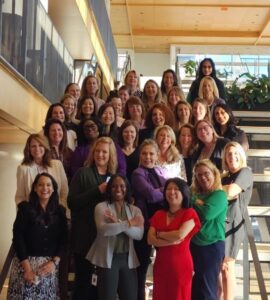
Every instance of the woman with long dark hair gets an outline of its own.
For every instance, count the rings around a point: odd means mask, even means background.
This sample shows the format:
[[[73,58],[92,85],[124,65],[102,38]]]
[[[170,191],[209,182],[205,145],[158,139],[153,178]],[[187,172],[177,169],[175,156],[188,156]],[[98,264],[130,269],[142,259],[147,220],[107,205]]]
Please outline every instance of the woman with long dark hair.
[[[12,300],[37,299],[37,300],[48,299],[55,300],[59,298],[58,277],[58,267],[62,254],[64,253],[67,242],[67,222],[65,214],[65,209],[59,205],[59,200],[57,183],[52,176],[47,173],[41,173],[36,176],[31,189],[28,202],[21,202],[18,207],[18,211],[13,229],[13,244],[16,255],[13,261],[9,282],[8,293],[7,299]]]

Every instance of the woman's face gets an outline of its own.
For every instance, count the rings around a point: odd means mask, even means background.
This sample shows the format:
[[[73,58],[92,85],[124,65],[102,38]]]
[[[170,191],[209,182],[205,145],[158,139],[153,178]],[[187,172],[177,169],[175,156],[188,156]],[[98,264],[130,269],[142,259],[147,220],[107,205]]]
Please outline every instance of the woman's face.
[[[164,84],[167,89],[169,89],[173,86],[174,82],[173,74],[170,72],[166,72],[168,73],[165,73],[163,80]]]
[[[71,98],[66,98],[63,103],[62,103],[65,109],[66,114],[69,116],[71,116],[73,113],[75,109],[75,104],[73,99]]]
[[[145,86],[145,93],[148,98],[155,98],[158,92],[158,88],[157,87],[155,83],[154,85],[154,83],[150,81],[151,82],[147,82]]]
[[[60,120],[62,122],[66,121],[65,120],[65,113],[62,107],[60,106],[55,106],[54,108],[53,106],[52,114],[52,118],[55,119]]]
[[[99,134],[98,127],[92,120],[88,120],[84,122],[83,129],[85,137],[89,140],[92,140],[98,138]]]
[[[179,120],[185,123],[188,123],[188,121],[190,117],[190,110],[188,106],[184,104],[179,104],[177,108],[177,114],[179,118]]]
[[[155,165],[158,159],[158,155],[157,151],[155,147],[151,145],[145,145],[142,149],[140,153],[140,165],[146,168],[154,168]]]
[[[214,131],[213,129],[208,123],[204,122],[200,122],[200,123],[197,127],[196,133],[198,138],[202,143],[207,144],[212,142],[214,138]]]
[[[173,107],[175,107],[178,101],[180,101],[180,98],[178,94],[173,90],[172,90],[169,95],[169,99],[168,100],[169,104]]]
[[[126,85],[132,88],[133,89],[137,87],[138,83],[138,78],[135,72],[129,72],[129,74],[127,76],[126,81]]]
[[[113,98],[111,101],[111,103],[115,110],[117,116],[121,116],[122,114],[122,102],[120,98]]]
[[[191,145],[192,147],[193,137],[191,131],[191,129],[186,127],[183,127],[179,136],[179,142],[182,148],[185,149],[190,149]]]
[[[123,140],[126,145],[133,145],[136,138],[136,128],[135,130],[134,126],[130,125],[131,126],[127,126],[123,131],[122,134]]]
[[[80,89],[79,85],[75,84],[72,84],[68,89],[68,93],[72,95],[74,97],[75,97],[76,100],[78,100],[80,96]]]
[[[129,98],[130,96],[127,90],[120,90],[119,93],[119,97],[121,98],[123,107],[125,106],[125,104]]]
[[[241,158],[239,153],[235,147],[233,146],[231,146],[227,148],[225,154],[225,159],[227,166],[229,170],[229,171],[233,173],[238,171],[241,167]]]
[[[84,103],[82,105],[81,110],[83,115],[86,116],[91,116],[93,114],[94,110],[94,104],[92,99],[90,98],[86,99],[85,99]]]
[[[199,165],[196,169],[195,171],[195,175],[198,183],[200,187],[204,192],[208,192],[211,191],[215,181],[215,177],[212,171],[207,167],[203,165]]]
[[[209,80],[205,80],[202,88],[204,98],[205,97],[207,97],[209,95],[213,95],[214,93],[213,85],[211,81]]]
[[[207,112],[205,107],[202,103],[195,101],[194,106],[193,104],[192,112],[194,117],[196,121],[203,120]]]
[[[202,66],[202,72],[204,76],[210,76],[212,74],[213,68],[212,70],[212,65],[211,65],[210,61],[206,60],[206,62],[205,60]]]
[[[113,180],[111,188],[111,192],[112,200],[117,202],[117,201],[121,202],[125,200],[124,199],[126,194],[126,186],[124,181],[121,177],[117,177]]]
[[[86,88],[87,94],[92,95],[90,96],[95,96],[97,91],[98,91],[99,86],[98,85],[97,79],[93,77],[92,77],[88,78],[88,79],[86,83]]]
[[[110,156],[109,148],[109,144],[101,142],[97,144],[95,149],[94,152],[94,161],[96,166],[99,167],[107,167],[108,165],[109,160]]]
[[[36,139],[32,139],[30,143],[30,153],[33,158],[34,161],[38,161],[42,160],[43,157],[45,153],[45,149]]]
[[[216,107],[214,113],[214,115],[216,122],[220,124],[221,125],[226,125],[229,120],[229,118],[230,118],[228,113],[221,107]]]
[[[52,124],[49,129],[49,138],[51,143],[54,144],[60,144],[63,138],[63,131],[61,126],[59,125],[61,124],[54,123],[56,124]]]
[[[53,192],[54,191],[52,182],[50,178],[46,176],[40,176],[38,180],[34,189],[34,190],[37,194],[38,197],[40,201],[48,201],[50,198]]]
[[[172,139],[170,133],[165,129],[160,129],[158,133],[156,139],[156,141],[158,145],[160,150],[164,150],[166,151],[170,147],[172,143]]]
[[[115,122],[115,118],[114,109],[110,106],[106,108],[101,116],[101,120],[104,125],[111,125]]]
[[[159,108],[154,108],[152,112],[152,120],[154,127],[161,126],[163,126],[165,123],[165,115],[162,110],[158,109]]]
[[[137,104],[128,104],[128,108],[129,114],[131,118],[132,119],[136,119],[140,117],[142,117],[142,109],[141,105]]]
[[[175,183],[171,182],[170,182],[167,187],[165,192],[165,196],[170,208],[174,207],[178,207],[180,208],[182,206],[183,198],[182,194],[178,187]]]

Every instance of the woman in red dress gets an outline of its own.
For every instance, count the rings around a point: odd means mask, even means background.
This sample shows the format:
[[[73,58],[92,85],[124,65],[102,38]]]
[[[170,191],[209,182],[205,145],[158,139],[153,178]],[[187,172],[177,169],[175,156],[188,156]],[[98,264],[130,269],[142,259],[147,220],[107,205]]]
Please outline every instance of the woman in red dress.
[[[197,213],[190,206],[190,194],[188,186],[186,182],[178,178],[172,178],[167,181],[164,188],[164,209],[157,211],[151,219],[150,228],[148,234],[148,243],[155,246],[157,250],[153,273],[154,279],[153,300],[162,300],[166,299],[181,300],[187,300],[191,299],[191,288],[193,269],[193,263],[189,248],[190,240],[194,234],[198,232],[200,228],[200,222]]]

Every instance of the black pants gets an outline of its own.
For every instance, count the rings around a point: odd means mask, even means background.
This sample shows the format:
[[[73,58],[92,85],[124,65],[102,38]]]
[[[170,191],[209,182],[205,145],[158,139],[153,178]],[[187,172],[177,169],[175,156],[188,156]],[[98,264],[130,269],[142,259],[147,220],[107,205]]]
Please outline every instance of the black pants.
[[[139,241],[134,241],[134,246],[138,259],[139,259],[140,265],[137,269],[138,281],[138,295],[137,300],[145,300],[145,287],[147,271],[150,263],[151,263],[151,259],[150,258],[152,247],[148,245],[147,240],[147,231],[145,231],[143,238]]]
[[[98,277],[97,281],[99,300],[115,300],[118,292],[119,300],[137,300],[137,273],[136,269],[129,269],[128,264],[128,254],[114,254],[111,268],[102,268],[98,267],[97,272]]]
[[[73,300],[98,300],[97,292],[97,288],[95,286],[91,285],[91,279],[93,271],[93,267],[89,261],[85,259],[84,255],[78,254],[74,254],[75,274],[75,285],[73,295]]]
[[[192,300],[218,300],[218,277],[221,269],[221,265],[223,261],[224,257],[225,249],[225,245],[224,241],[218,241],[218,242],[205,246],[199,246],[192,243],[190,244],[190,248],[193,259],[195,273],[193,277],[192,284]]]

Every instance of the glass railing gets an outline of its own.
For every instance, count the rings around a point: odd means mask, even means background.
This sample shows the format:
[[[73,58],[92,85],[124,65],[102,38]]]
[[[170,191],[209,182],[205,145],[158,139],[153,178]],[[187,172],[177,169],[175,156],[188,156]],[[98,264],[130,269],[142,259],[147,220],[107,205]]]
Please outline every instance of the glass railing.
[[[33,86],[48,99],[52,102],[57,102],[61,96],[67,83],[72,81],[73,75],[73,59],[65,47],[61,38],[57,32],[41,3],[36,0],[17,0],[13,1],[0,1],[0,56],[2,61],[13,67],[19,73]]]

